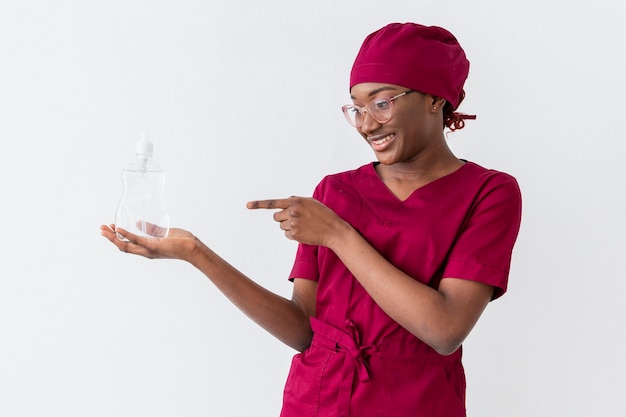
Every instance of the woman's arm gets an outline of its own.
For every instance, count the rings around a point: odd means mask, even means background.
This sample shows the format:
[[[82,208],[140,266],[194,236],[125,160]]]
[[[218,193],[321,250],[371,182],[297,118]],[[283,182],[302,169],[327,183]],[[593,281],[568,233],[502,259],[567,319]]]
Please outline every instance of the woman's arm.
[[[168,238],[144,238],[120,229],[114,230],[114,225],[110,226],[101,226],[101,234],[124,252],[143,256],[151,259],[158,258],[179,259],[189,262],[209,278],[221,292],[245,314],[270,333],[289,346],[300,351],[304,350],[311,342],[312,333],[308,319],[315,314],[315,302],[317,282],[301,279],[294,280],[293,294],[290,300],[273,293],[262,287],[225,261],[192,234],[180,229],[171,229]],[[126,239],[122,240],[116,236],[116,232]]]
[[[437,290],[414,279],[398,269],[385,259],[351,227],[344,227],[329,243],[329,248],[333,250],[375,301],[389,316],[421,340],[443,355],[448,355],[457,350],[476,323],[494,294],[494,288],[488,285],[463,279],[443,278]]]
[[[274,220],[278,221],[287,238],[303,243],[324,246],[332,249],[378,305],[393,319],[421,340],[443,355],[451,354],[458,348],[474,326],[481,314],[493,295],[494,287],[480,283],[451,277],[442,279],[438,289],[434,289],[414,279],[391,264],[366,241],[354,228],[317,200],[309,198],[292,197],[287,199],[248,202],[248,208],[259,208],[282,209],[274,214]]]

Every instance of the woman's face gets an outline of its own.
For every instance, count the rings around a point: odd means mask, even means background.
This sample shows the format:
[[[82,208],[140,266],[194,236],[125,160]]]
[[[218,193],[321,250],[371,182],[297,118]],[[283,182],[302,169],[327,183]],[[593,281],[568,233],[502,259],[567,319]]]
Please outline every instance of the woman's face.
[[[393,113],[391,119],[384,123],[379,123],[366,112],[362,125],[357,129],[374,151],[378,160],[383,164],[388,165],[413,161],[430,146],[437,144],[442,140],[443,134],[441,110],[433,109],[443,104],[441,100],[437,100],[430,96],[416,91],[393,100]],[[390,98],[411,89],[396,85],[379,83],[361,83],[352,87],[351,96],[354,104],[361,107],[366,106],[373,100],[379,98]]]

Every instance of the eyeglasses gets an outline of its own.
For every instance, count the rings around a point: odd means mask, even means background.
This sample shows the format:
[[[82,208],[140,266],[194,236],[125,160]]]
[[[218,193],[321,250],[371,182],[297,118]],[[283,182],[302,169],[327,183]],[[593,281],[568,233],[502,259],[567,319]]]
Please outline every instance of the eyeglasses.
[[[416,90],[409,90],[389,98],[378,98],[370,102],[367,106],[361,107],[353,105],[346,105],[342,106],[342,110],[346,119],[350,125],[359,128],[362,126],[366,112],[376,121],[381,124],[388,122],[393,117],[393,102],[400,97],[414,92]]]

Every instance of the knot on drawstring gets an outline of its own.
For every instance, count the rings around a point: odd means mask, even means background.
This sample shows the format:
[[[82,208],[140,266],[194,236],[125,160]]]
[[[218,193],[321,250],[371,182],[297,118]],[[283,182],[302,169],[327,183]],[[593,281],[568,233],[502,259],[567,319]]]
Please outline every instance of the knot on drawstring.
[[[335,351],[344,353],[344,360],[341,373],[341,378],[338,384],[338,417],[345,417],[349,415],[350,403],[352,393],[352,389],[355,373],[358,374],[359,381],[364,382],[370,380],[370,370],[364,354],[367,350],[371,350],[376,345],[361,345],[361,338],[356,326],[351,320],[347,319],[344,324],[345,330],[341,330],[315,318],[311,318],[311,325],[313,332],[335,342]]]
[[[358,330],[355,325],[351,320],[347,319],[345,323],[345,327],[353,342],[353,346],[344,346],[344,350],[346,350],[352,358],[354,362],[354,366],[356,369],[359,376],[359,380],[362,382],[367,381],[370,377],[370,372],[369,367],[363,355],[364,352],[372,347],[371,345],[365,346],[361,346],[360,336]],[[338,343],[338,348],[342,348],[341,347]]]

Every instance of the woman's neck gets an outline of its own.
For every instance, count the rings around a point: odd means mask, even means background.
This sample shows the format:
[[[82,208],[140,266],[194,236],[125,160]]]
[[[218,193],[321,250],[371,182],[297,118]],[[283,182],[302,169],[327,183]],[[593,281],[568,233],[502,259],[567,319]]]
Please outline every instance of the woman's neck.
[[[446,145],[445,151],[434,155],[426,155],[422,154],[410,161],[403,162],[390,165],[377,164],[375,168],[380,178],[385,184],[399,199],[404,200],[415,190],[431,182],[448,175],[454,172],[464,165],[464,161],[457,158]]]

